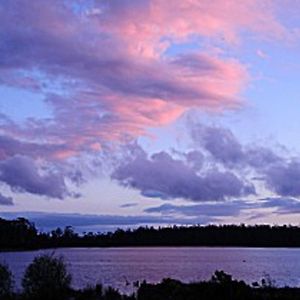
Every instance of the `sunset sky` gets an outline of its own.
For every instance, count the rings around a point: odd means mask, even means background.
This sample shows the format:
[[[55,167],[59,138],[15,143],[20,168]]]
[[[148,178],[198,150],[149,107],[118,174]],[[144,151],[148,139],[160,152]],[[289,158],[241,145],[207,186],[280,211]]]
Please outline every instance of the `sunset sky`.
[[[143,225],[238,223],[300,224],[300,0],[82,0],[0,0],[0,216],[8,218],[24,216],[35,222],[40,229],[45,230],[59,226],[72,225],[78,230],[106,230]]]

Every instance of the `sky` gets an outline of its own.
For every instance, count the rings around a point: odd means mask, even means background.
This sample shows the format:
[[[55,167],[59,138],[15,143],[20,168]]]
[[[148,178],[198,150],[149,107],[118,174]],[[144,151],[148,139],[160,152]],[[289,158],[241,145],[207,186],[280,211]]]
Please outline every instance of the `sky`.
[[[300,103],[300,21],[299,16],[300,0],[175,0],[169,1],[157,0],[54,0],[47,2],[40,0],[0,0],[0,217],[9,218],[26,217],[35,222],[39,229],[45,231],[61,226],[72,225],[77,231],[106,231],[121,227],[184,225],[201,224],[299,224],[300,206]]]

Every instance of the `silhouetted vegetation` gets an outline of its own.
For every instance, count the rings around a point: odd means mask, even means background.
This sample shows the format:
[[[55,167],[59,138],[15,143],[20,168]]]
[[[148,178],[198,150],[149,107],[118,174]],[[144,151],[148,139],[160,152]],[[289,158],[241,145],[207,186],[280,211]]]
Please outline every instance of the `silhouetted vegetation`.
[[[79,300],[200,300],[224,300],[228,299],[233,300],[262,300],[281,299],[283,300],[300,299],[300,288],[277,288],[269,284],[266,280],[251,286],[242,281],[234,280],[232,276],[221,271],[216,271],[210,280],[194,283],[183,283],[177,280],[169,279],[164,279],[161,283],[155,284],[149,284],[144,281],[132,295],[123,295],[117,290],[110,287],[104,289],[100,284],[94,287],[90,287],[80,290],[71,289],[71,277],[68,273],[66,267],[62,258],[47,255],[43,255],[35,258],[33,262],[29,265],[26,271],[22,282],[23,290],[18,293],[13,293],[11,283],[11,274],[6,267],[0,268],[0,278],[4,293],[0,294],[0,300]]]
[[[8,221],[0,218],[0,249],[25,249],[36,248],[40,241],[40,236],[37,231],[33,223],[30,223],[27,219],[23,218],[19,218],[15,220]]]
[[[284,300],[293,299],[300,299],[300,289],[294,288],[278,288],[271,286],[256,284],[256,287],[248,285],[243,281],[234,280],[231,276],[221,271],[216,271],[211,279],[212,280],[194,283],[183,283],[179,281],[170,279],[164,279],[160,284],[151,284],[143,283],[137,292],[137,300],[200,300],[228,300],[226,299],[235,300],[259,300],[280,299]]]
[[[24,293],[24,298],[30,300],[37,300],[41,299],[45,300],[58,299],[66,299],[70,289],[71,277],[67,272],[65,265],[61,257],[57,258],[49,255],[42,255],[41,257],[36,257],[32,263],[28,267],[25,272],[22,282]]]
[[[9,269],[7,265],[3,264],[0,264],[0,299],[9,299],[12,297],[13,283],[13,278],[12,274]]]
[[[152,227],[140,227],[134,230],[129,229],[127,230],[119,229],[114,232],[102,233],[97,233],[89,232],[79,236],[70,225],[63,229],[58,228],[48,233],[39,233],[35,228],[34,224],[23,218],[18,219],[11,221],[0,219],[0,249],[14,249],[18,250],[25,249],[52,248],[63,247],[104,247],[145,246],[212,246],[253,247],[300,247],[300,227],[294,226],[280,226],[258,225],[253,226],[237,225],[182,226],[164,227],[156,229]]]

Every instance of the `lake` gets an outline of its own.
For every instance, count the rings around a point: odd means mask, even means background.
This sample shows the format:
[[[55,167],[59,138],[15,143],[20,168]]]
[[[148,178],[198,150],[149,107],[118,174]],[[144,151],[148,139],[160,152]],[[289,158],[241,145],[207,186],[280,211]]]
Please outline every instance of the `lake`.
[[[235,278],[244,280],[249,283],[260,280],[269,275],[276,285],[300,286],[300,249],[264,248],[231,248],[184,247],[180,248],[67,248],[22,252],[0,252],[0,261],[7,263],[15,276],[16,285],[20,288],[20,281],[25,269],[35,256],[44,253],[54,253],[64,257],[73,279],[73,287],[80,288],[98,283],[117,288],[123,292],[132,291],[132,282],[144,280],[151,282],[157,282],[164,278],[169,277],[187,282],[209,279],[215,270],[224,270]]]

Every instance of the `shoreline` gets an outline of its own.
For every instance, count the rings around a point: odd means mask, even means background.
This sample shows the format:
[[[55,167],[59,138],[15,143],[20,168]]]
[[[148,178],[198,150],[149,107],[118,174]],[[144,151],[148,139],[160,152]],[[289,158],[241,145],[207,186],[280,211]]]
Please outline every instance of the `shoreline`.
[[[169,246],[163,245],[140,245],[136,246],[128,245],[124,245],[116,246],[118,245],[108,246],[93,246],[89,245],[89,246],[80,245],[78,246],[68,246],[50,247],[28,248],[14,248],[0,249],[0,253],[13,252],[26,252],[46,250],[69,249],[122,249],[120,248],[129,249],[139,249],[149,248],[154,249],[163,248],[167,249],[176,248],[193,248],[206,249],[204,248],[211,249],[219,249],[217,248],[224,249],[268,249],[268,250],[272,249],[276,250],[279,249],[281,250],[286,249],[290,249],[300,250],[300,246],[242,246],[238,245],[233,246],[229,245],[228,246],[220,245],[213,245],[215,246],[207,245],[168,245]]]

